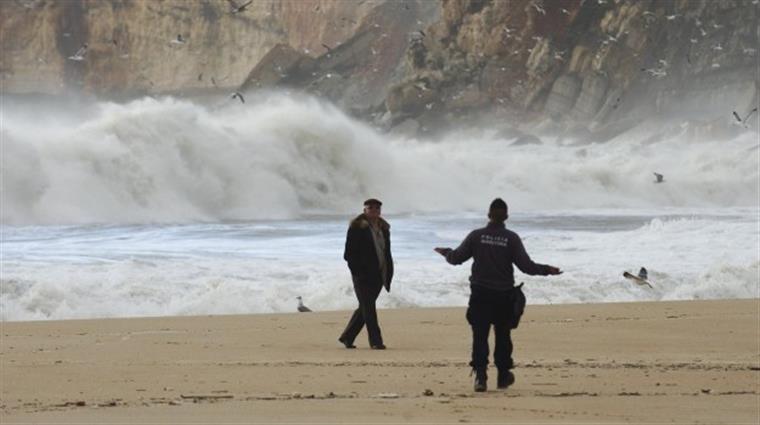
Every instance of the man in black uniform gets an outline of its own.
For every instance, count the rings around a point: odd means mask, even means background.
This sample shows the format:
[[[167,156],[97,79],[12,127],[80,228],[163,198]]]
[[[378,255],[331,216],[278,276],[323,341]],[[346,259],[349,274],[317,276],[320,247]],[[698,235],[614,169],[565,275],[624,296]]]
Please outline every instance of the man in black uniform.
[[[471,326],[473,335],[472,358],[470,363],[476,374],[474,389],[478,392],[486,391],[488,357],[489,353],[488,340],[491,325],[494,326],[495,339],[494,362],[498,370],[497,388],[506,388],[514,382],[512,353],[513,349],[510,331],[516,325],[512,314],[515,297],[513,262],[523,272],[530,275],[557,275],[563,272],[557,268],[552,266],[534,263],[527,254],[519,236],[506,228],[504,223],[508,217],[508,209],[506,203],[498,197],[491,203],[488,214],[489,222],[486,227],[472,231],[455,251],[449,248],[435,248],[450,264],[459,265],[473,257],[473,262],[470,279],[471,294],[467,314],[467,319]]]
[[[378,323],[375,303],[383,286],[389,293],[392,277],[394,272],[389,229],[390,225],[380,216],[382,203],[376,199],[369,199],[364,202],[364,212],[351,221],[347,234],[345,246],[344,257],[351,272],[355,293],[359,302],[359,307],[355,310],[339,340],[347,348],[355,348],[353,342],[360,331],[366,324],[370,347],[374,349],[386,349]]]

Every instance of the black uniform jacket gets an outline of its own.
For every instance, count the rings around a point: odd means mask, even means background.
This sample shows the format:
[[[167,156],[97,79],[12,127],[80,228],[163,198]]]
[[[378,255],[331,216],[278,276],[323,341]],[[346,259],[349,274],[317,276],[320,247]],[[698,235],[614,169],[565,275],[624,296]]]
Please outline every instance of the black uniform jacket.
[[[384,220],[379,217],[379,223],[385,239],[385,256],[387,268],[386,282],[382,282],[380,267],[368,218],[363,213],[351,221],[347,233],[344,253],[344,257],[352,274],[360,284],[377,285],[381,284],[389,291],[394,271],[389,230],[391,226]]]
[[[451,264],[461,264],[474,256],[470,280],[471,285],[477,285],[500,291],[511,290],[514,286],[514,264],[523,272],[530,275],[548,275],[551,268],[547,265],[534,263],[527,253],[520,238],[516,233],[506,229],[504,223],[489,223],[486,227],[472,231],[466,238],[459,247],[446,253],[446,260]]]

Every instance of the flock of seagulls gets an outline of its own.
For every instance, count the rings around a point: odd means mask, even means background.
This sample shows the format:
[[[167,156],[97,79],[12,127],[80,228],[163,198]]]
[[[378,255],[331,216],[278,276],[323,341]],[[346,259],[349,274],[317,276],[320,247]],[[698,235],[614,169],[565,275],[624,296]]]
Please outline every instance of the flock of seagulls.
[[[244,12],[253,4],[253,0],[250,0],[242,4],[238,4],[233,0],[227,0],[230,6],[229,14],[239,14]],[[85,60],[88,50],[88,43],[83,43],[77,51],[72,55],[67,57],[68,60],[77,61],[77,62]],[[183,45],[187,43],[187,38],[180,33],[174,38],[169,41],[169,45]],[[245,99],[242,93],[235,91],[230,97],[233,99],[237,99],[243,104],[245,103]],[[217,87],[217,82],[213,76],[210,80],[213,86]],[[120,44],[114,39],[110,41],[116,48]],[[203,80],[203,73],[200,73],[197,78],[198,82]],[[125,58],[129,57],[128,53],[120,54],[120,57]],[[70,37],[71,33],[67,32],[62,35],[65,37]],[[330,48],[326,45],[324,46],[330,50]]]
[[[655,78],[660,79],[667,76],[669,64],[663,59],[659,59],[657,67],[647,68],[641,68],[641,71],[646,73]],[[244,12],[253,4],[253,0],[249,0],[239,4],[234,0],[226,0],[229,4],[229,13],[235,15]],[[86,59],[89,44],[83,43],[77,51],[66,59],[74,61],[82,61]],[[537,13],[543,15],[547,13],[542,0],[534,0],[529,4]],[[738,122],[746,126],[747,121],[757,109],[756,107],[743,118],[734,110],[734,116]],[[182,46],[188,42],[187,38],[180,33],[168,43]],[[603,45],[619,42],[620,33],[616,35],[606,34],[606,38],[602,41]],[[513,38],[520,39],[512,34],[514,30],[504,25],[502,31],[505,39]],[[703,28],[703,22],[696,18],[694,22],[703,37],[707,35],[707,31]],[[230,97],[239,101],[244,104],[245,100],[243,95],[239,92],[233,92]],[[663,16],[666,21],[674,21],[684,15],[678,14],[672,14]],[[558,61],[565,61],[564,52],[556,51],[553,58]],[[642,15],[648,18],[657,19],[657,15],[651,11],[644,11]],[[712,46],[713,51],[720,52],[724,50],[723,45],[719,42]],[[743,54],[755,54],[756,48],[743,48]],[[416,37],[425,38],[425,31],[419,30],[414,33]],[[725,27],[713,21],[710,26],[716,30]],[[323,43],[322,45],[327,51],[328,58],[332,52],[333,48]],[[570,15],[570,11],[564,8],[560,8],[561,14]],[[700,41],[693,37],[688,40],[692,44],[696,44]],[[720,68],[720,63],[712,63],[711,68]],[[691,64],[691,56],[686,52],[687,63]],[[605,0],[596,0],[599,5],[607,4]],[[217,87],[217,81],[212,76],[211,83]],[[661,175],[655,173],[658,177],[657,183],[662,182]],[[198,75],[198,81],[202,81],[203,73]],[[751,4],[759,4],[760,0],[753,0]],[[538,42],[542,41],[541,37],[533,37]],[[118,43],[115,39],[111,42],[118,47]],[[122,59],[130,54],[121,54]],[[423,86],[419,90],[425,90],[428,88]],[[582,7],[586,0],[581,0]],[[71,36],[68,32],[63,36]],[[519,53],[518,51],[512,53]]]

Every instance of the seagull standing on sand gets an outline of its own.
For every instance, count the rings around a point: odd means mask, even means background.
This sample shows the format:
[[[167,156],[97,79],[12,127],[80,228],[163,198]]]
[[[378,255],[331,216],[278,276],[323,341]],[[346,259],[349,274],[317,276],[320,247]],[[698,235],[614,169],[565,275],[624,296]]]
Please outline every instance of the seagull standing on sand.
[[[171,40],[171,43],[176,44],[185,44],[186,42],[186,41],[181,34],[178,34],[176,38],[176,39]]]
[[[660,183],[664,182],[664,177],[662,174],[655,172],[653,174],[655,175],[656,179],[655,183]]]
[[[82,45],[74,55],[68,57],[69,60],[80,61],[84,60],[86,53],[87,53],[88,45],[87,43],[83,43]]]
[[[302,301],[302,297],[301,296],[297,296],[298,303],[299,303],[297,308],[299,312],[312,312],[312,310],[305,306]]]

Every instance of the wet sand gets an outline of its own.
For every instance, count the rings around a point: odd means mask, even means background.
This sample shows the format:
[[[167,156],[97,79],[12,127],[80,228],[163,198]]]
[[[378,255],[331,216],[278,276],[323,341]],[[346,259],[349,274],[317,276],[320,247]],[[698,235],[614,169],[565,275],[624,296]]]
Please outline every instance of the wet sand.
[[[745,300],[529,306],[518,330],[513,331],[516,383],[507,390],[495,390],[495,369],[490,369],[489,392],[474,394],[468,368],[470,336],[462,308],[380,310],[379,315],[388,351],[369,350],[364,332],[357,341],[358,350],[345,350],[336,340],[349,316],[349,312],[89,320],[2,323],[0,343],[0,423],[190,423],[402,423],[413,422],[440,423],[644,423],[760,423],[760,299]]]

